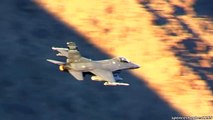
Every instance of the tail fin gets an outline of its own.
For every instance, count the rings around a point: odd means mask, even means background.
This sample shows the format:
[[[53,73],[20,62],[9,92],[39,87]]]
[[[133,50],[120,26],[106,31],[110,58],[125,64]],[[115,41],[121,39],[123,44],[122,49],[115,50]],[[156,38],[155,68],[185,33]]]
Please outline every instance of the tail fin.
[[[73,42],[69,42],[67,43],[69,48],[68,53],[68,57],[67,58],[68,62],[72,63],[85,62],[91,61],[91,60],[84,57],[83,58],[79,51],[75,43]]]

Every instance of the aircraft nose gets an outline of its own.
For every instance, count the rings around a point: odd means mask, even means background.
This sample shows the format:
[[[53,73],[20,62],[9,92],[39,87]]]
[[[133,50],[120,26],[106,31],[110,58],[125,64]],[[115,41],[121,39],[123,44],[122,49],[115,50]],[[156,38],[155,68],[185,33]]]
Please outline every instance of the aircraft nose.
[[[140,66],[136,64],[133,63],[133,69],[141,68],[140,67]]]

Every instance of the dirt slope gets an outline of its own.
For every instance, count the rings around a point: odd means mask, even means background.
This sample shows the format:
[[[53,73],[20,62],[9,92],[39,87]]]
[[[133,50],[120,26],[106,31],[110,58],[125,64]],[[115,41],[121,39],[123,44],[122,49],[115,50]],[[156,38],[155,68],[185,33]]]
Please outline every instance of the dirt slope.
[[[143,68],[133,71],[135,75],[141,78],[145,78],[146,84],[163,98],[167,102],[177,110],[184,115],[213,115],[212,94],[211,88],[213,83],[208,81],[212,80],[212,71],[207,69],[212,69],[211,58],[212,60],[212,49],[210,49],[213,43],[211,38],[213,38],[211,30],[212,30],[212,22],[208,20],[204,19],[195,18],[195,13],[192,6],[195,1],[191,0],[186,2],[175,0],[176,1],[152,0],[137,1],[131,0],[115,0],[111,1],[101,0],[55,0],[54,2],[51,0],[37,0],[36,2],[53,15],[69,26],[75,29],[87,38],[88,38],[90,42],[112,56],[124,56],[141,65]],[[206,30],[201,29],[204,26],[209,26]],[[201,74],[203,73],[209,79],[207,80]],[[190,47],[194,43],[196,47]],[[200,59],[194,63],[194,59]],[[194,49],[196,53],[192,53]]]

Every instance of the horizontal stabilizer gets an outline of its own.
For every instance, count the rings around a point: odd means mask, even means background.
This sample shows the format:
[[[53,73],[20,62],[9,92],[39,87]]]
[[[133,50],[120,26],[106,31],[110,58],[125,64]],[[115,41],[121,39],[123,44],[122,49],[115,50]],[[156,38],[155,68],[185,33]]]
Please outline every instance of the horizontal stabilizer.
[[[63,62],[54,60],[48,59],[47,60],[47,61],[52,63],[54,64],[61,65],[66,63]]]
[[[69,70],[69,73],[74,76],[77,80],[83,80],[83,74],[84,73],[80,72]]]
[[[52,47],[52,50],[61,50],[68,51],[68,48],[62,48],[56,47]]]
[[[60,56],[68,57],[68,48],[64,48],[52,47],[52,49],[59,52],[59,53],[55,55]]]

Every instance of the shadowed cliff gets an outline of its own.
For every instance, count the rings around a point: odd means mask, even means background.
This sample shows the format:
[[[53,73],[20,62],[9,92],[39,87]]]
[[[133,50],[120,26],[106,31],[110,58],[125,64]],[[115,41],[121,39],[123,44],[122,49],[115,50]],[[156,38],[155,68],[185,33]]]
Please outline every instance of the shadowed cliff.
[[[196,0],[195,4],[193,5],[194,9],[198,16],[205,17],[209,17],[213,18],[213,1],[211,0]]]

